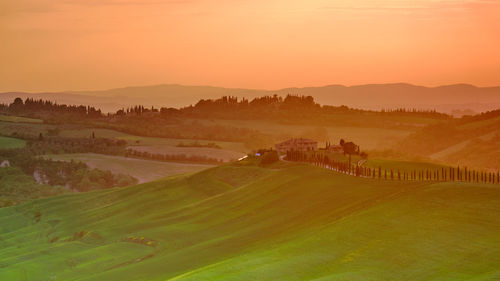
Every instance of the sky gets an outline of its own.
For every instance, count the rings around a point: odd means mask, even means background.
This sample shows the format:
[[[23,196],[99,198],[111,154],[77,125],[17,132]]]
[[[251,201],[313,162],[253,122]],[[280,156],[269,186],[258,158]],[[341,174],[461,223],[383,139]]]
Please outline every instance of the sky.
[[[167,83],[265,89],[275,89],[287,87],[320,86],[331,84],[355,85],[359,84],[405,82],[428,86],[463,83],[485,86],[500,85],[500,0],[362,0],[356,1],[336,0],[59,0],[0,0],[0,91],[56,91],[106,89],[118,87]]]

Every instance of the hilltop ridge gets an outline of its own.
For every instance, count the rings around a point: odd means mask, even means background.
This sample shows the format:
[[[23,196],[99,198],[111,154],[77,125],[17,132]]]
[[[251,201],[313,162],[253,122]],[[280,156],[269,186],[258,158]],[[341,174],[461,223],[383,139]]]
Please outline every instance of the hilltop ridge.
[[[345,105],[351,107],[376,110],[401,107],[423,109],[435,109],[441,112],[449,113],[453,110],[464,110],[469,109],[478,112],[500,108],[500,87],[478,87],[467,84],[458,84],[433,87],[418,86],[406,83],[394,83],[390,84],[370,84],[349,86],[339,85],[329,85],[317,87],[293,87],[273,90],[230,88],[207,86],[188,86],[176,84],[165,84],[146,86],[136,86],[94,91],[73,91],[33,93],[15,92],[0,93],[0,102],[8,102],[18,96],[56,100],[61,103],[78,104],[97,106],[106,111],[115,111],[119,108],[137,104],[172,107],[181,107],[196,103],[200,99],[218,98],[224,96],[244,97],[250,99],[260,96],[276,94],[281,95],[291,94],[312,95],[320,104],[331,105]]]

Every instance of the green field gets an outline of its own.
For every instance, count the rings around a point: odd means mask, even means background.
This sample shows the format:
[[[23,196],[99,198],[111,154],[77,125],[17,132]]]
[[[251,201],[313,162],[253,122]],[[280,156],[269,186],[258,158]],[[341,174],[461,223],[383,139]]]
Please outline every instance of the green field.
[[[56,127],[53,125],[42,123],[19,123],[4,121],[0,121],[0,130],[3,135],[24,135],[33,137],[37,137],[41,133],[44,135],[46,135],[49,129]]]
[[[43,120],[39,119],[30,118],[17,116],[4,115],[0,114],[0,121],[10,122],[19,123],[43,123]]]
[[[402,172],[420,171],[431,170],[433,171],[439,169],[449,167],[449,166],[426,162],[403,161],[380,159],[369,159],[362,165],[372,168],[376,168],[380,167],[384,170],[392,170],[396,171],[399,170]]]
[[[21,139],[0,136],[0,149],[6,149],[21,148],[25,146],[26,145],[26,141]]]
[[[108,170],[116,174],[124,174],[132,176],[138,179],[140,184],[141,183],[152,181],[161,178],[169,176],[200,171],[213,166],[210,165],[196,164],[165,162],[131,158],[90,153],[83,153],[79,154],[58,154],[43,156],[54,160],[67,161],[75,160],[86,163],[89,167],[104,170]]]
[[[135,186],[41,199],[13,207],[0,209],[0,280],[248,280],[496,280],[500,277],[500,186],[457,183],[418,183],[378,181],[353,177],[306,165],[288,164],[264,168],[244,163],[219,166],[193,175],[181,176]]]

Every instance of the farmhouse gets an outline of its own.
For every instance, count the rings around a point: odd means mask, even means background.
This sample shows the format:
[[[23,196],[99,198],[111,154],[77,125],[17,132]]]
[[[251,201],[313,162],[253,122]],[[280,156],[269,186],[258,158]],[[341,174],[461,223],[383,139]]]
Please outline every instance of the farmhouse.
[[[326,150],[330,152],[335,153],[341,154],[344,153],[343,147],[339,145],[335,145],[327,144]]]
[[[313,151],[317,150],[317,141],[312,140],[303,138],[297,138],[295,139],[290,139],[286,141],[276,144],[275,146],[278,153],[285,153],[289,151]]]

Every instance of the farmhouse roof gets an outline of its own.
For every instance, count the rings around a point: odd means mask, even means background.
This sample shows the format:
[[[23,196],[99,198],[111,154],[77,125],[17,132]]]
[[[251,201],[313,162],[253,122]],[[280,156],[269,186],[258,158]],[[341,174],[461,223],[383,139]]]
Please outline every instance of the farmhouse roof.
[[[279,143],[279,145],[291,144],[302,143],[308,143],[313,144],[318,142],[310,139],[302,138],[293,138],[288,140]]]

